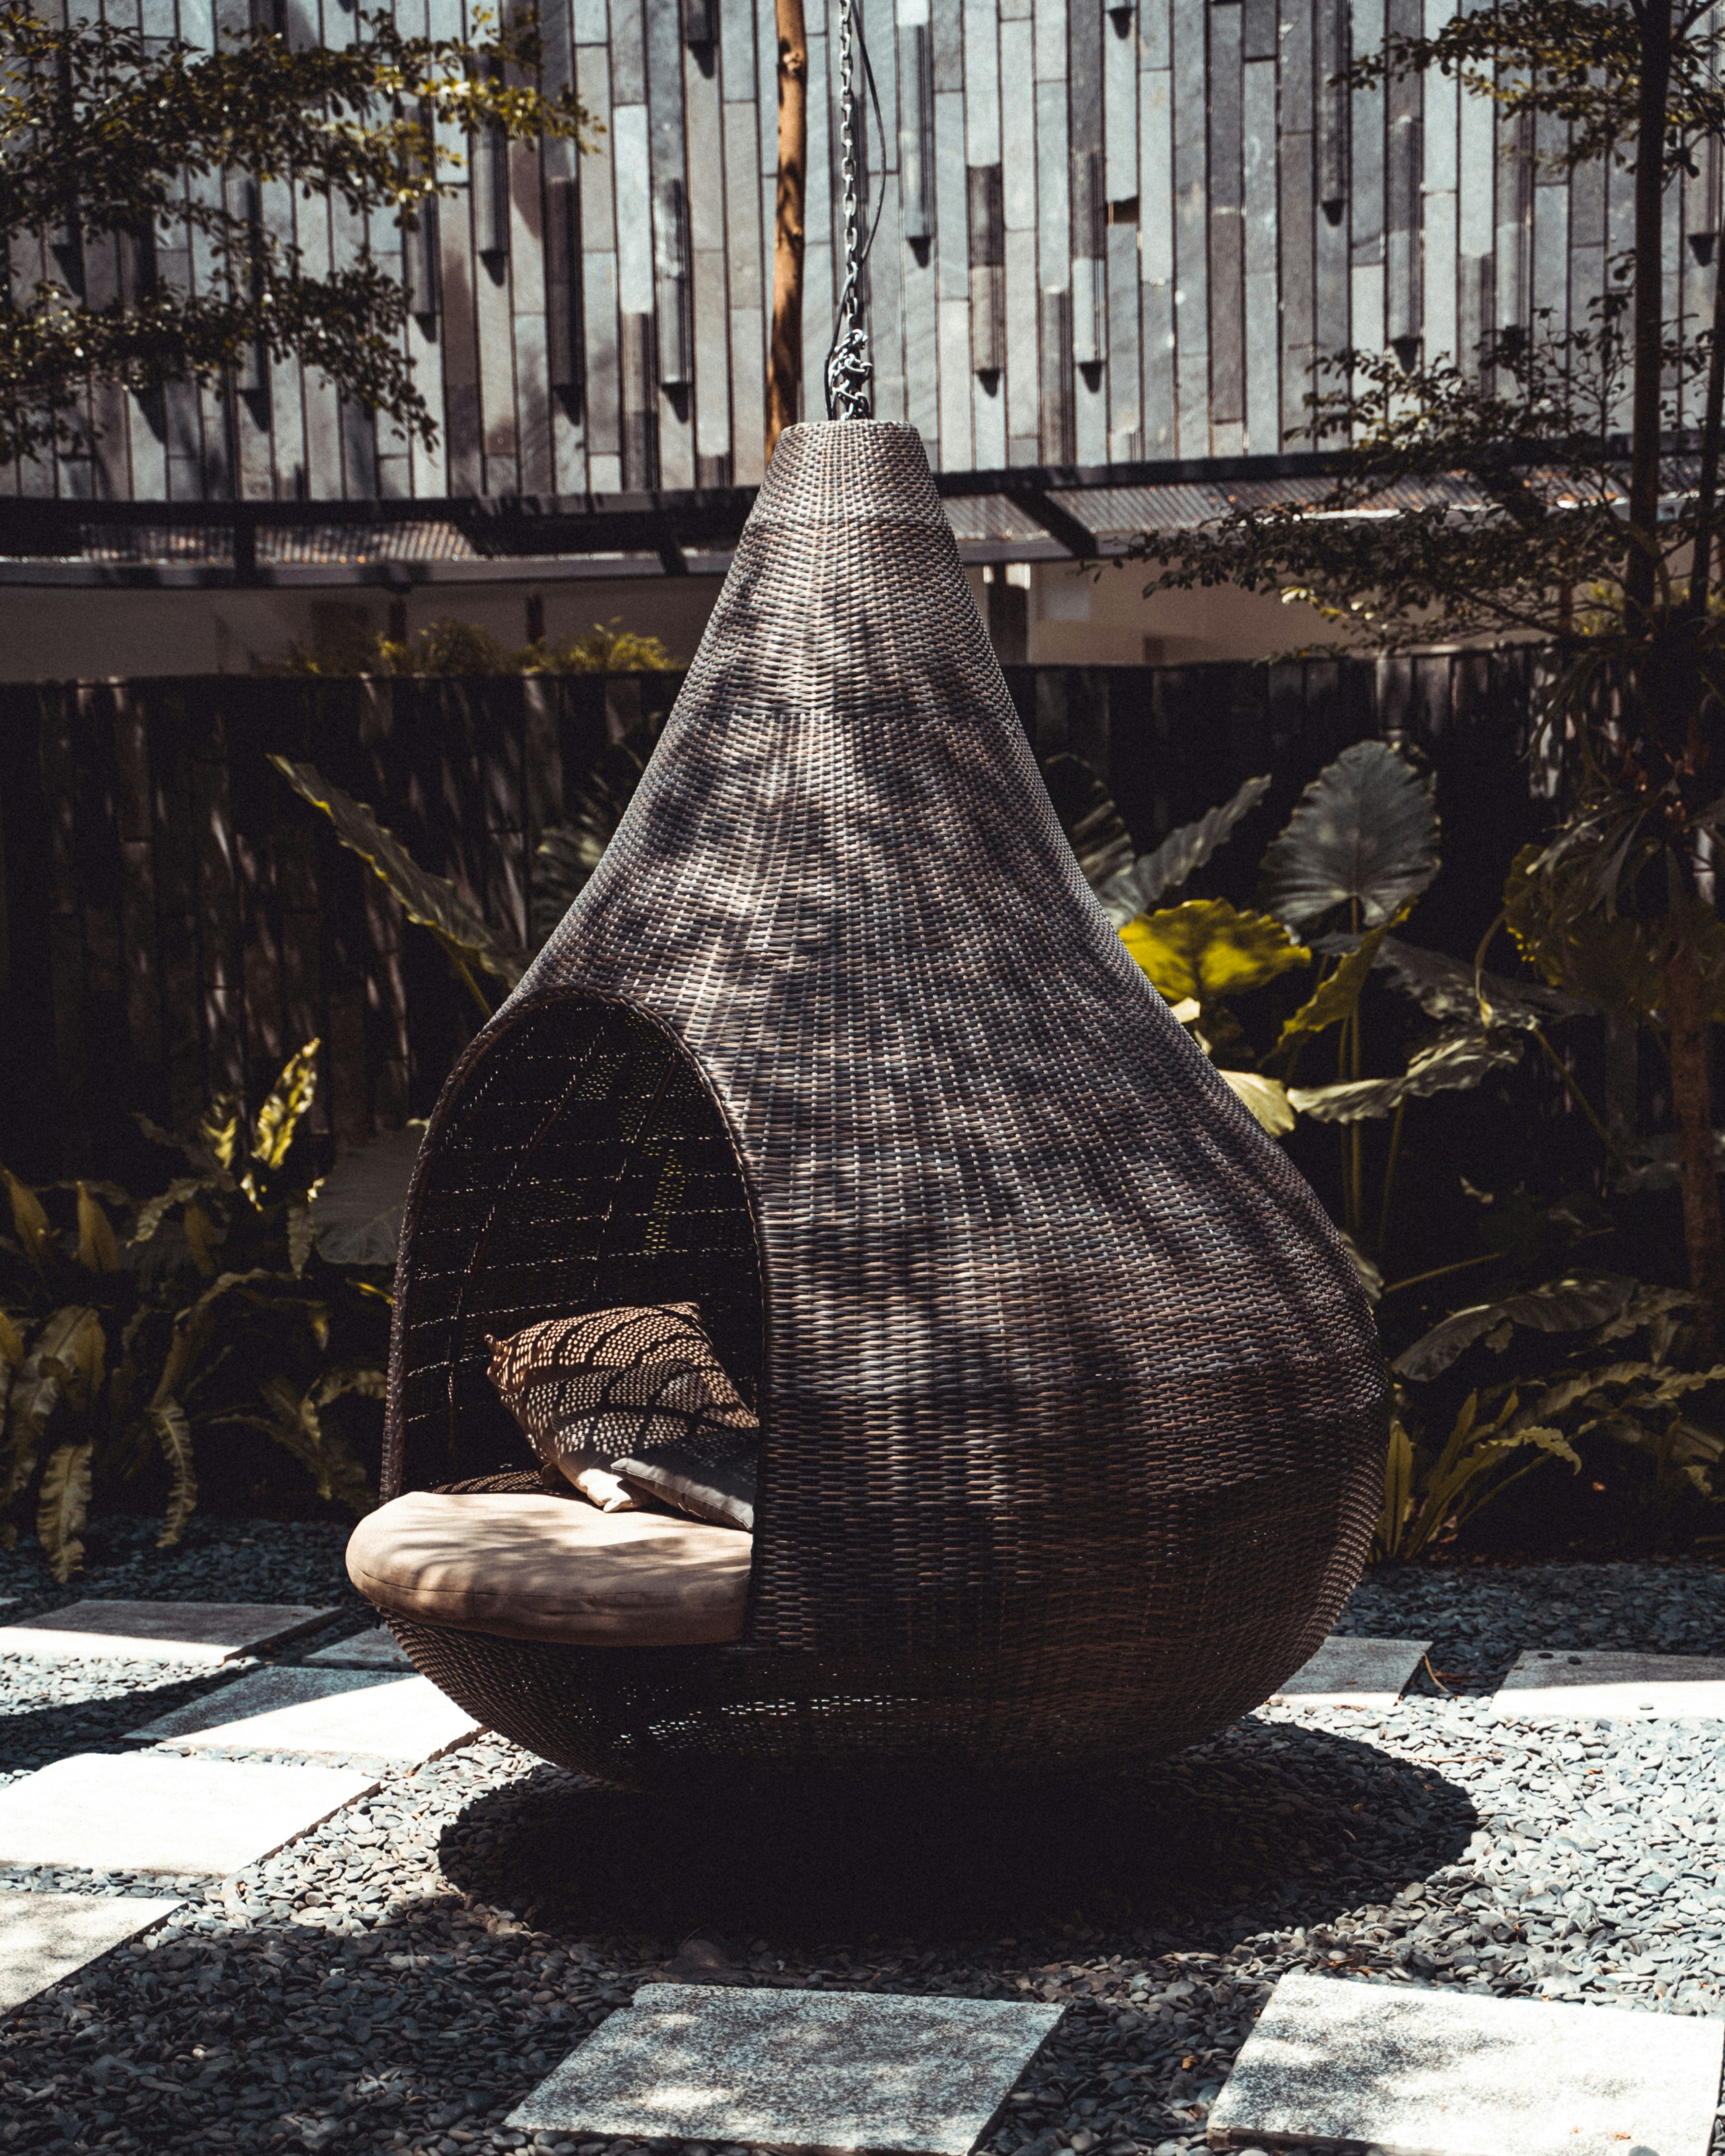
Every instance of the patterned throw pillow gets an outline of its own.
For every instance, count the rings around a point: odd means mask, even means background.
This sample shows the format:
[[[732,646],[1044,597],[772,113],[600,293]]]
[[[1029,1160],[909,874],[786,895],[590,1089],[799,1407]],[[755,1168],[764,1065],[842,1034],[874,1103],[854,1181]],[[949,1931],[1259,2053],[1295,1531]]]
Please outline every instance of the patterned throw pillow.
[[[674,1452],[680,1464],[713,1467],[753,1450],[759,1424],[718,1360],[693,1302],[605,1310],[542,1322],[502,1342],[490,1340],[490,1377],[540,1457],[578,1487],[598,1470],[609,1480],[623,1460],[650,1462],[657,1453]]]

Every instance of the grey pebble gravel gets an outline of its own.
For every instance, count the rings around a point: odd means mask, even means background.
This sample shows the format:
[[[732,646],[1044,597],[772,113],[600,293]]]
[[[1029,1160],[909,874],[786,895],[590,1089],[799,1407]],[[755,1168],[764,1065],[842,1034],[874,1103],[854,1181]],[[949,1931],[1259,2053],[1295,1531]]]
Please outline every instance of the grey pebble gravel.
[[[1600,1645],[1674,1653],[1725,1651],[1725,1574],[1693,1566],[1410,1570],[1367,1581],[1338,1630],[1435,1638],[1434,1663],[1461,1696],[1410,1697],[1393,1711],[1266,1707],[1202,1748],[1110,1782],[958,1785],[640,1797],[600,1789],[490,1738],[384,1785],[280,1855],[225,1881],[0,1871],[0,1885],[187,1896],[170,1923],[0,2020],[0,2151],[393,2151],[450,2156],[531,2145],[500,2125],[508,2110],[636,1985],[698,1964],[716,1980],[1063,2000],[1069,2009],[984,2147],[989,2156],[1184,2156],[1202,2146],[1204,2114],[1278,1974],[1324,1968],[1371,1980],[1620,2003],[1663,2012],[1725,2014],[1725,1827],[1719,1725],[1592,1725],[1527,1732],[1487,1719],[1485,1681],[1527,1646]],[[89,1745],[79,1719],[163,1691],[161,1670],[59,1666],[68,1696],[44,1704],[42,1671],[0,1662],[0,1772],[14,1772],[19,1727],[33,1763]],[[228,1524],[201,1573],[187,1552],[175,1561],[188,1598],[333,1599],[324,1530],[258,1530],[270,1567],[254,1582],[233,1566],[246,1535]],[[544,2137],[557,2156],[640,2156],[644,2146]],[[157,1593],[147,1563],[80,1592]]]

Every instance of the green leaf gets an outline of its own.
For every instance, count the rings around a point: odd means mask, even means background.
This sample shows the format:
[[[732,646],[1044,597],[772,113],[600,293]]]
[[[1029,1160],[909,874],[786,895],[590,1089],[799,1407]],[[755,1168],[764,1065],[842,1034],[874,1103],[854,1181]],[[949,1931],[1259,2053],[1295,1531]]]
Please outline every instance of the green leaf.
[[[22,1248],[39,1272],[44,1272],[55,1253],[54,1238],[48,1217],[34,1193],[8,1170],[0,1170],[8,1194],[14,1230]]]
[[[285,1066],[257,1117],[252,1158],[270,1171],[279,1171],[285,1162],[299,1124],[311,1107],[316,1091],[316,1055],[321,1044],[316,1038],[305,1044]],[[243,1186],[251,1189],[249,1177]]]
[[[411,1180],[424,1133],[420,1127],[382,1133],[364,1147],[338,1160],[321,1184],[311,1208],[318,1250],[326,1262],[342,1265],[393,1265]]]
[[[1286,971],[1311,963],[1310,952],[1296,942],[1279,922],[1262,915],[1238,913],[1228,901],[1190,901],[1175,908],[1134,919],[1118,932],[1135,960],[1171,1004],[1194,998],[1202,1005],[1264,985]]]
[[[1231,834],[1236,824],[1263,799],[1273,783],[1268,775],[1246,780],[1227,803],[1209,810],[1199,821],[1174,829],[1155,850],[1096,886],[1098,898],[1117,929],[1155,905],[1169,890],[1178,887],[1209,860]]]
[[[1273,1136],[1281,1136],[1293,1128],[1296,1119],[1288,1100],[1286,1090],[1277,1080],[1258,1073],[1219,1067],[1218,1073],[1261,1126]]]
[[[36,1530],[55,1580],[64,1586],[82,1566],[85,1550],[81,1537],[92,1492],[90,1464],[93,1445],[86,1443],[61,1445],[50,1455],[44,1469],[37,1509]]]
[[[54,1312],[44,1325],[25,1368],[27,1373],[33,1364],[44,1375],[51,1375],[71,1412],[85,1413],[102,1387],[105,1363],[105,1337],[99,1312],[85,1306],[67,1306]]]
[[[316,1194],[315,1184],[305,1202],[290,1202],[286,1215],[286,1237],[290,1270],[296,1276],[302,1276],[315,1245],[315,1235],[310,1198]]]
[[[1583,999],[1529,981],[1512,982],[1497,973],[1481,973],[1476,994],[1474,971],[1445,955],[1409,944],[1386,933],[1379,945],[1375,963],[1398,989],[1414,998],[1428,1016],[1445,1023],[1527,1029],[1593,1013],[1594,1006]],[[1352,937],[1323,937],[1314,947],[1324,951],[1358,947]]]
[[[1443,1040],[1413,1056],[1404,1073],[1392,1078],[1349,1081],[1310,1088],[1290,1088],[1289,1098],[1296,1111],[1320,1122],[1343,1123],[1389,1116],[1404,1100],[1426,1097],[1445,1090],[1466,1090],[1479,1085],[1493,1070],[1517,1062],[1522,1053],[1520,1042],[1500,1037],[1461,1035]]]
[[[1278,1054],[1350,1017],[1355,1009],[1387,930],[1387,925],[1368,932],[1353,952],[1342,957],[1335,971],[1324,979],[1307,1001],[1286,1021],[1271,1054]]]
[[[421,869],[394,834],[378,824],[370,808],[323,779],[314,766],[272,753],[269,760],[300,795],[329,818],[341,844],[367,862],[410,920],[430,931],[459,975],[471,981],[471,969],[483,970],[513,989],[526,968],[526,953],[494,931],[466,904],[450,881]]]
[[[131,1239],[134,1245],[142,1245],[152,1240],[167,1213],[177,1205],[187,1204],[205,1191],[230,1189],[234,1187],[230,1178],[211,1178],[202,1175],[178,1178],[165,1191],[140,1207]]]
[[[1612,1275],[1571,1274],[1509,1296],[1452,1312],[1404,1352],[1392,1367],[1404,1378],[1425,1382],[1449,1368],[1465,1350],[1504,1323],[1548,1333],[1579,1331],[1604,1323],[1626,1307],[1638,1285],[1632,1278]]]
[[[1260,870],[1260,897],[1270,912],[1295,932],[1306,929],[1339,906],[1357,906],[1361,930],[1388,923],[1425,890],[1437,873],[1439,828],[1430,781],[1385,742],[1356,742],[1308,786],[1284,830],[1266,851]]]
[[[177,1543],[198,1502],[198,1489],[192,1430],[187,1418],[178,1401],[169,1399],[151,1404],[145,1412],[170,1471],[170,1493],[157,1548],[169,1548]]]
[[[367,1368],[327,1376],[322,1383],[331,1388],[320,1398],[318,1387],[302,1394],[284,1375],[271,1376],[260,1388],[268,1413],[263,1416],[239,1413],[218,1418],[224,1422],[244,1424],[265,1431],[305,1466],[324,1501],[340,1502],[360,1517],[375,1507],[377,1501],[358,1460],[338,1432],[324,1428],[318,1409],[343,1390],[372,1391],[382,1374]]]
[[[1399,1553],[1403,1533],[1414,1502],[1415,1450],[1407,1431],[1399,1419],[1393,1421],[1385,1466],[1383,1503],[1374,1535],[1373,1558],[1382,1560],[1392,1559]]]
[[[81,1181],[77,1184],[78,1262],[93,1273],[104,1274],[120,1270],[120,1258],[113,1228],[98,1201]]]
[[[1678,1311],[1695,1307],[1697,1298],[1692,1291],[1661,1287],[1636,1282],[1634,1292],[1599,1332],[1598,1337],[1602,1344],[1630,1337],[1633,1332]]]

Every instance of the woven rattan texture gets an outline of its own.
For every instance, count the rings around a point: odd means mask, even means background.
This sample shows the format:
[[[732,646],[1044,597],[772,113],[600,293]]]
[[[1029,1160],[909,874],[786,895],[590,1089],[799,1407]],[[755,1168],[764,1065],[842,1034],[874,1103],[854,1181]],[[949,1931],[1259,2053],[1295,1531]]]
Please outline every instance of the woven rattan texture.
[[[928,1743],[1024,1757],[1164,1750],[1260,1702],[1315,1648],[1358,1573],[1379,1489],[1386,1401],[1376,1337],[1351,1264],[1308,1187],[1218,1078],[1145,981],[1088,891],[1060,831],[978,619],[914,429],[858,422],[787,430],[661,746],[598,872],[444,1090],[410,1201],[398,1286],[388,1486],[440,1481],[512,1456],[484,1374],[484,1334],[600,1304],[692,1299],[763,1419],[750,1645],[690,1664],[691,1711],[713,1748],[880,1746],[886,1722]],[[595,1713],[631,1716],[636,1756],[669,1714],[623,1666],[570,1652]],[[866,1691],[798,1707],[816,1667],[854,1670]],[[501,1643],[449,1641],[451,1658],[508,1656]]]

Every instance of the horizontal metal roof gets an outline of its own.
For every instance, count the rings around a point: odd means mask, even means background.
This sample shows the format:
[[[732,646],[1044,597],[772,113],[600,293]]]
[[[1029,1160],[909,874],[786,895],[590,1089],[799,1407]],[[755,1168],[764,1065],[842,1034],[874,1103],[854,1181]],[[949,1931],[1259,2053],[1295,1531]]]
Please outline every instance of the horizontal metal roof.
[[[630,495],[509,497],[461,496],[333,502],[254,501],[126,502],[17,497],[0,499],[0,584],[219,585],[415,584],[431,582],[544,581],[722,573],[756,495],[751,487]],[[1122,553],[1138,532],[1195,528],[1243,504],[1292,504],[1315,499],[1336,470],[1334,459],[1309,455],[1106,465],[1099,467],[1029,466],[935,474],[963,559],[972,563],[1104,557]],[[1381,497],[1381,506],[1483,506],[1479,493],[1458,480],[1412,483]]]

